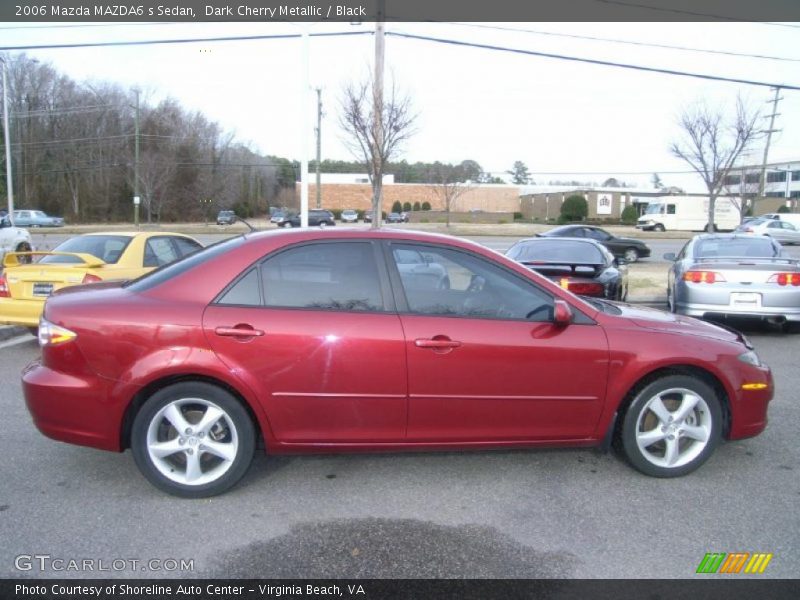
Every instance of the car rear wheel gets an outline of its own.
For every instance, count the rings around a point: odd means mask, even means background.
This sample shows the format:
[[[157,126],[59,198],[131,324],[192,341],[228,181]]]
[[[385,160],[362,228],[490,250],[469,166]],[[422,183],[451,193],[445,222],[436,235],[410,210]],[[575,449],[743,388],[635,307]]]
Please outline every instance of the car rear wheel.
[[[696,377],[681,375],[674,375],[661,378],[649,384],[636,395],[624,417],[621,434],[622,448],[627,459],[638,470],[647,475],[657,477],[675,477],[687,474],[698,468],[711,456],[721,438],[722,414],[719,398],[711,387]]]
[[[142,474],[156,487],[168,493],[185,498],[201,498],[220,494],[235,485],[245,473],[252,461],[255,445],[255,428],[246,410],[231,394],[213,385],[201,382],[183,382],[161,389],[148,399],[135,418],[131,436],[131,446],[135,461]]]
[[[630,247],[625,250],[623,256],[627,263],[631,263],[635,262],[639,259],[639,254],[636,248]]]
[[[657,224],[653,227],[654,231],[663,232],[665,231],[665,229],[664,225],[659,223],[660,224]]]

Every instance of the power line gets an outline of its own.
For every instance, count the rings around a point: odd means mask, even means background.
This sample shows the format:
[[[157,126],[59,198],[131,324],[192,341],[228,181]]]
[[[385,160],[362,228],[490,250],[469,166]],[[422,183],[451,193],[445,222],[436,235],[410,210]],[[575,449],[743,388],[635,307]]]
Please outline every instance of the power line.
[[[637,41],[573,34],[550,32],[538,30],[522,29],[492,25],[487,25],[471,23],[461,23],[451,22],[445,24],[464,27],[522,33],[576,39],[637,46],[702,53],[769,60],[795,62],[800,62],[800,58],[796,58],[740,53],[729,51],[705,49]]]
[[[72,44],[47,44],[20,46],[6,46],[0,47],[0,51],[12,51],[77,48],[136,46],[153,45],[184,44],[188,43],[211,42],[246,41],[280,39],[298,39],[303,36],[299,32],[289,34],[258,35],[242,36],[229,36],[198,38],[184,38],[110,42],[92,42]],[[354,31],[352,32],[326,32],[310,33],[309,37],[339,37],[373,35],[373,31]]]
[[[96,137],[74,138],[61,140],[51,140],[28,142],[16,142],[11,144],[12,147],[59,144],[92,141],[98,141],[131,137],[132,134],[121,134],[117,135]]]
[[[18,111],[11,114],[12,117],[17,118],[26,118],[40,116],[55,116],[64,114],[68,114],[84,112],[98,112],[109,108],[116,107],[118,105],[108,104],[106,105],[101,105],[79,106],[66,108],[50,109],[44,109],[33,111]]]
[[[718,81],[774,88],[778,87],[787,90],[800,91],[800,86],[757,81],[682,71],[592,59],[580,57],[541,52],[514,48],[427,36],[392,31],[385,34],[390,36],[413,39],[448,45],[467,47],[525,55],[562,60],[649,72]]]

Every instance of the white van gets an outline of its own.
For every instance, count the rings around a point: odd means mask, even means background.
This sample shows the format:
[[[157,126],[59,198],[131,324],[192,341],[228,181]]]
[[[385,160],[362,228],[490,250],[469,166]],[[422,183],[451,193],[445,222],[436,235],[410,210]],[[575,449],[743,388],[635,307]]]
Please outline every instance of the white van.
[[[708,197],[696,196],[662,196],[651,200],[644,214],[637,220],[636,228],[644,230],[667,231],[704,231],[707,225],[709,201]],[[726,196],[716,198],[714,224],[717,230],[734,230],[740,223],[740,199]]]
[[[778,220],[782,220],[792,224],[797,228],[800,229],[800,214],[796,213],[768,213],[760,216],[766,218]]]

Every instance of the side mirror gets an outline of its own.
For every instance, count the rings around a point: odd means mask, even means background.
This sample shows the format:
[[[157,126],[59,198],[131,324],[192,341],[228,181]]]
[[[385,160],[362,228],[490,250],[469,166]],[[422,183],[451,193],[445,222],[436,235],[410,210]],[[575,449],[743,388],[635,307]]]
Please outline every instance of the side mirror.
[[[573,313],[568,303],[563,300],[555,300],[554,305],[554,324],[559,327],[566,327],[573,321]]]
[[[673,251],[669,253],[665,253],[663,256],[664,259],[669,261],[673,261],[673,263],[676,259],[676,255]]]

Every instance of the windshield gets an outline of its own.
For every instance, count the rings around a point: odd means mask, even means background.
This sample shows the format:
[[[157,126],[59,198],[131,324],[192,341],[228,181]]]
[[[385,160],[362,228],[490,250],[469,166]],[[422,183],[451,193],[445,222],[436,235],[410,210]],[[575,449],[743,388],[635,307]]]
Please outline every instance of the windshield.
[[[663,211],[663,203],[654,203],[648,205],[646,209],[645,214],[661,214]]]
[[[177,276],[194,267],[214,258],[219,255],[243,243],[245,238],[242,234],[236,237],[227,239],[188,255],[176,261],[169,263],[130,282],[124,286],[136,292],[144,292],[156,286],[169,279]]]
[[[82,253],[91,255],[109,264],[116,264],[131,241],[132,236],[112,235],[89,235],[72,238],[56,246],[54,252]],[[79,258],[72,256],[47,255],[39,260],[39,264],[74,264],[82,262]]]
[[[743,236],[742,237],[720,238],[711,238],[699,241],[695,248],[694,257],[699,258],[734,257],[739,258],[745,257],[756,258],[772,258],[780,255],[779,249],[769,238],[752,236],[753,237]]]
[[[593,244],[579,241],[541,239],[518,243],[507,252],[508,257],[519,262],[532,262],[602,264],[604,262],[602,253]]]

